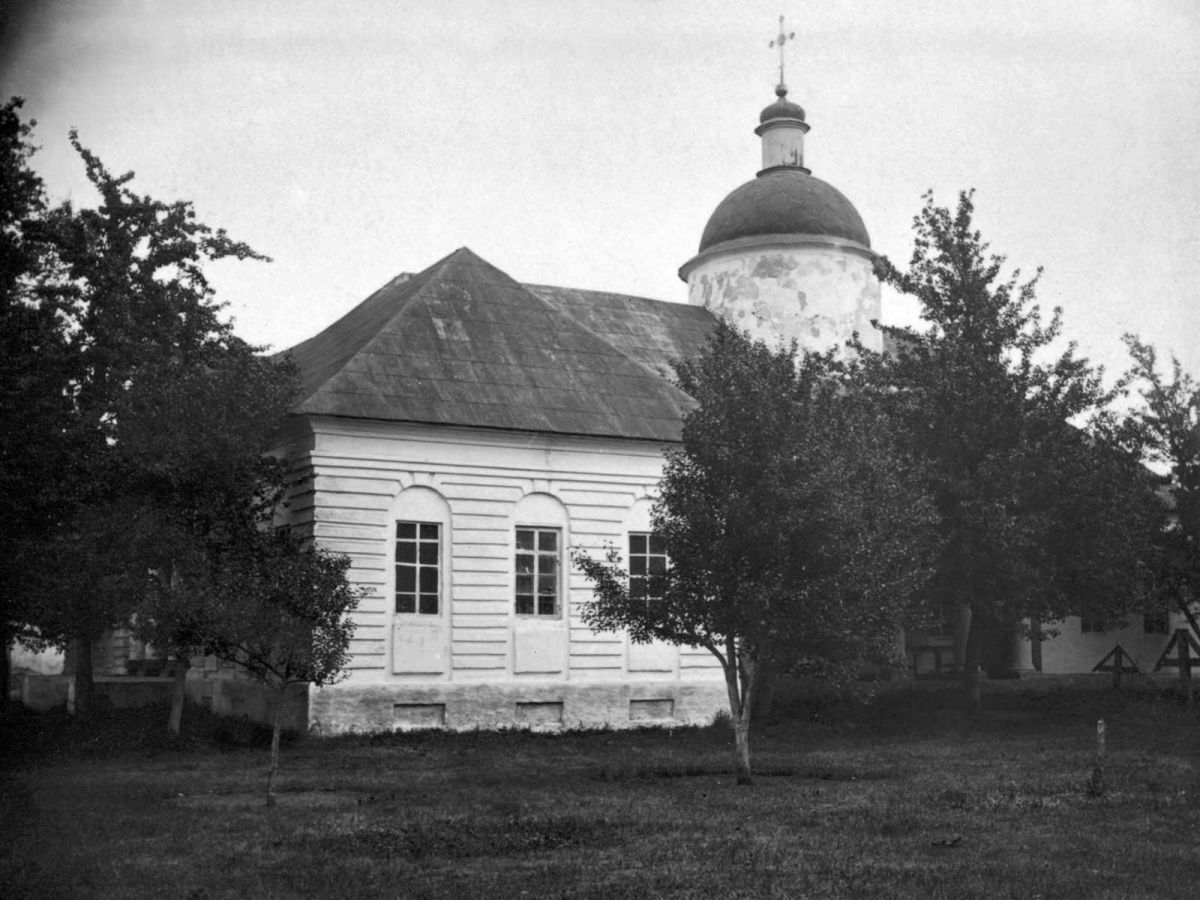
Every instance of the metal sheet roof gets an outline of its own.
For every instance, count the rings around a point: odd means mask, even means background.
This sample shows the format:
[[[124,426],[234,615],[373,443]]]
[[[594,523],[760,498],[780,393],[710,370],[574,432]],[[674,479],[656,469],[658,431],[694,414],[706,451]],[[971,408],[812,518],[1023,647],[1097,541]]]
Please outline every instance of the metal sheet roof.
[[[681,416],[690,399],[670,382],[670,360],[698,353],[716,319],[705,309],[629,296],[556,287],[523,285],[463,247],[414,277],[394,279],[322,332],[288,351],[300,370],[303,398],[294,409],[296,413],[666,441],[679,440]]]

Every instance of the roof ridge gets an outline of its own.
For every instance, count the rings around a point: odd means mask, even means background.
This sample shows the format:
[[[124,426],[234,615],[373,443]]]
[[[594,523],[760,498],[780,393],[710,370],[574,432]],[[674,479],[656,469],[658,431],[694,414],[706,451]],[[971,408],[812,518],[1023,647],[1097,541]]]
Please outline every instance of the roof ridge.
[[[637,294],[631,294],[614,291],[535,283],[522,283],[527,289],[534,290],[571,291],[583,294],[596,295],[675,306],[686,306],[691,305]]]
[[[547,287],[536,291],[463,246],[405,281],[393,280],[314,338],[292,349],[304,376],[304,390],[293,412],[538,431],[623,436],[632,438],[676,441],[682,412],[693,404],[659,361],[687,355],[704,339],[706,322],[687,312],[707,312],[693,306],[622,296]]]
[[[598,341],[619,357],[638,368],[641,372],[664,384],[671,389],[678,392],[683,396],[688,397],[677,385],[663,378],[662,374],[646,364],[632,357],[619,347],[598,333],[568,310],[557,305],[539,295],[524,283],[518,281],[507,273],[480,257],[468,248],[464,247],[447,256],[445,260],[464,252],[500,275],[543,307],[554,313],[565,317],[588,335]]]
[[[383,315],[378,329],[365,331],[342,348],[338,358],[329,366],[316,371],[311,384],[304,384],[296,403],[300,404],[310,398],[324,385],[341,373],[346,366],[375,339],[380,329],[404,315],[417,299],[434,274],[464,252],[477,259],[477,255],[464,246],[453,251],[416,274],[399,281],[400,276],[395,276],[325,328],[306,340],[280,352],[277,356],[291,355],[298,351],[302,354],[315,342],[335,329],[350,331],[346,320],[352,320],[363,310],[390,288],[394,286],[398,289],[398,304],[394,310]]]

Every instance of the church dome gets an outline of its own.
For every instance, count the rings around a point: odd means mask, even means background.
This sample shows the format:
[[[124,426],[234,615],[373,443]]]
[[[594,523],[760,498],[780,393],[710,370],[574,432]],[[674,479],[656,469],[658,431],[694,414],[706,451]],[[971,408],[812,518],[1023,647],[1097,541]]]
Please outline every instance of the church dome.
[[[870,247],[870,239],[860,215],[848,199],[833,186],[793,166],[763,171],[759,176],[735,189],[716,208],[704,229],[699,248],[700,253],[717,245],[743,238],[783,235],[792,236],[806,235],[839,238]]]
[[[760,124],[765,123],[773,119],[793,119],[801,121],[805,121],[805,111],[800,105],[786,99],[788,88],[782,83],[776,87],[777,100],[763,109],[760,115]]]

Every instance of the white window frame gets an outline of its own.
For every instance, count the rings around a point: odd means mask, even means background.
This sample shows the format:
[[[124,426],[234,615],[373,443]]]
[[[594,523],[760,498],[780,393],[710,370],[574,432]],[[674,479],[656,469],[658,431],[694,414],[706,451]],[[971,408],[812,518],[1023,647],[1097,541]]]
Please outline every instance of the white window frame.
[[[404,519],[396,519],[393,534],[393,550],[394,578],[392,596],[393,613],[400,615],[410,615],[431,618],[441,615],[443,600],[444,573],[442,564],[444,527],[442,523]],[[413,570],[413,590],[401,590],[401,568]],[[432,570],[436,584],[433,590],[424,589],[429,585],[422,576]],[[402,560],[401,545],[413,547],[412,559]],[[401,594],[412,600],[412,609],[400,609]],[[413,526],[413,537],[401,537],[402,526]],[[435,607],[432,611],[422,607],[428,597],[434,597]],[[427,529],[435,529],[435,534],[431,540],[427,535]],[[421,552],[432,545],[432,554]]]
[[[629,569],[629,589],[630,599],[641,599],[648,604],[655,600],[661,600],[661,595],[650,595],[648,581],[651,576],[665,572],[669,564],[665,548],[655,552],[652,545],[654,541],[662,541],[661,535],[651,531],[630,530],[627,536],[627,558]],[[634,538],[645,539],[644,549],[639,552],[634,552]],[[662,572],[653,571],[653,561],[662,559]],[[639,598],[634,584],[640,584],[642,592]],[[635,560],[641,564],[636,564]]]
[[[561,617],[563,589],[563,569],[562,565],[563,529],[555,526],[517,525],[514,531],[514,613],[521,618],[546,620]],[[544,535],[554,535],[554,548],[552,552],[542,549]],[[550,594],[542,590],[544,579],[552,575],[554,580],[554,592]],[[521,548],[523,532],[532,534],[532,547]],[[553,610],[543,611],[543,599],[547,597],[552,597]],[[522,598],[529,598],[532,603],[532,610],[521,610]],[[524,557],[532,557],[532,565],[522,572]],[[529,590],[522,590],[522,577],[530,577]],[[551,566],[550,572],[545,569],[547,565]]]

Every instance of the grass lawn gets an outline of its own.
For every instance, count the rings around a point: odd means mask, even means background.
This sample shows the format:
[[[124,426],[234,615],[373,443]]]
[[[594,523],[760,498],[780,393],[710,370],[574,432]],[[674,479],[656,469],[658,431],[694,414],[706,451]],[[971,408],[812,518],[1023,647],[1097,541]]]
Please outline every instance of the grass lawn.
[[[124,712],[88,730],[52,714],[10,713],[4,721],[5,769],[0,778],[0,895],[10,898],[90,898],[485,897],[824,897],[1200,898],[1200,714],[1145,686],[1117,694],[1091,686],[1033,690],[1023,683],[993,683],[980,718],[963,717],[950,687],[925,685],[889,694],[869,706],[786,697],[752,744],[759,778],[750,788],[734,785],[730,734],[726,728],[572,734],[395,734],[306,740],[284,748],[278,807],[260,805],[267,756],[258,731],[190,710],[191,735],[173,744],[158,735],[166,717]],[[1108,721],[1105,796],[1088,795],[1097,719]]]

